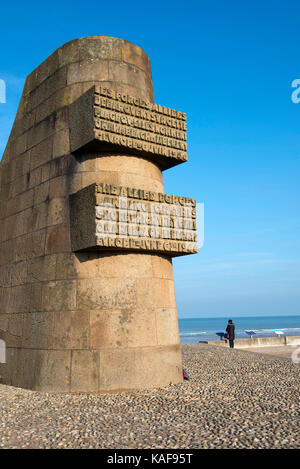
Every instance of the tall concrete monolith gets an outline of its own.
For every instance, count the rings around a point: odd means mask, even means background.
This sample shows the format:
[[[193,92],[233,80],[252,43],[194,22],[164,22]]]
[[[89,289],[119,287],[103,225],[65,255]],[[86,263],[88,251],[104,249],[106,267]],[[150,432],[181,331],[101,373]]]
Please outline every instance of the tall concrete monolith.
[[[52,391],[113,391],[161,386],[182,382],[182,367],[172,265],[172,257],[196,252],[195,200],[164,193],[162,171],[186,161],[186,126],[184,113],[154,104],[154,99],[149,58],[140,48],[124,40],[105,37],[88,37],[72,41],[59,48],[27,77],[17,114],[0,167],[0,339],[5,345],[5,363],[0,363],[0,382],[29,389]]]

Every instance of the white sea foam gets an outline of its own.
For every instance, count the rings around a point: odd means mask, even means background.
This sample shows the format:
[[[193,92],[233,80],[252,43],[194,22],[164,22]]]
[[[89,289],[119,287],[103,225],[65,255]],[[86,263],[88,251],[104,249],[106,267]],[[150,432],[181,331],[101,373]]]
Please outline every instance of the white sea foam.
[[[180,333],[180,337],[189,337],[205,335],[216,335],[217,333],[222,331],[218,330],[211,330],[209,331],[204,331],[186,332],[182,332]],[[274,330],[276,330],[275,328],[269,329],[251,329],[257,334],[269,334],[273,335],[275,334]],[[299,333],[300,335],[300,326],[299,328],[295,327],[297,328],[280,328],[278,329],[286,333],[286,335],[291,335],[294,333]],[[243,336],[247,337],[247,335],[243,329],[237,329],[236,331],[236,335]]]

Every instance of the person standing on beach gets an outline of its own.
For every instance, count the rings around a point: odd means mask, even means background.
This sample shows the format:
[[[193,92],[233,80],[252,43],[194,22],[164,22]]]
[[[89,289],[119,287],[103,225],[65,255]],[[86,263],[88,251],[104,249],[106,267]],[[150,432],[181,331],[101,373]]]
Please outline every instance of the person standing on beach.
[[[228,341],[229,339],[229,344],[230,348],[234,348],[235,330],[235,326],[231,319],[230,321],[229,319],[228,324],[226,330],[226,334]]]

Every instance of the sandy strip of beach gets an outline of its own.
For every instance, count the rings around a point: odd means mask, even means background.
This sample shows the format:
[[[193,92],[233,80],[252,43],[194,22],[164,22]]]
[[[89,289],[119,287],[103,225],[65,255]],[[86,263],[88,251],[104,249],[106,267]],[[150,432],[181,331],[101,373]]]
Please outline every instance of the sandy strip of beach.
[[[293,448],[299,447],[299,367],[290,360],[277,357],[272,354],[233,349],[204,344],[182,345],[184,366],[190,375],[192,380],[163,388],[115,394],[60,394],[36,392],[0,385],[0,448],[107,448],[111,449],[132,448]]]
[[[245,350],[257,353],[267,354],[279,357],[285,358],[291,361],[293,353],[295,352],[297,347],[289,346],[276,346],[274,347],[256,347],[246,348],[242,349]],[[298,359],[300,360],[300,352],[298,355]],[[300,350],[300,345],[299,348]]]

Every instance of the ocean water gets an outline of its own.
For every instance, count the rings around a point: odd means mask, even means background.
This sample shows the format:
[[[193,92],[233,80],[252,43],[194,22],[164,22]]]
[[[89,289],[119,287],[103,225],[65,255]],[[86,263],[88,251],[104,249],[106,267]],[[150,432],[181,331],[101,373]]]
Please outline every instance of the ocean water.
[[[257,337],[275,337],[274,329],[283,331],[284,335],[300,335],[300,316],[262,316],[258,317],[239,317],[217,318],[195,318],[179,319],[180,342],[183,344],[186,343],[196,343],[200,341],[219,340],[219,338],[216,334],[216,332],[225,332],[228,321],[228,319],[232,319],[235,325],[236,338],[244,338],[248,337],[244,330],[251,330],[255,331]]]

